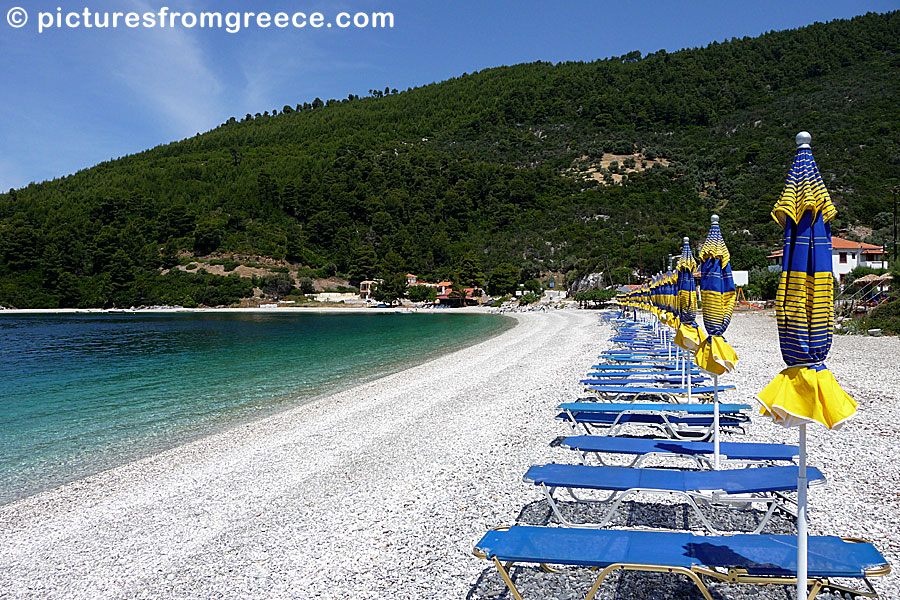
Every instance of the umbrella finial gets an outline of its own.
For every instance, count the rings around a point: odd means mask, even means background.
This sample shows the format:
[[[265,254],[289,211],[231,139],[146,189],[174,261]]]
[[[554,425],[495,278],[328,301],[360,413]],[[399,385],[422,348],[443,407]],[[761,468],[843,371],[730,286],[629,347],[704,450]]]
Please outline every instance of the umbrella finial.
[[[711,223],[714,224],[714,225],[719,223],[719,216],[714,214],[714,215],[711,216]]]
[[[806,131],[801,131],[796,135],[795,140],[796,144],[800,147],[810,148],[811,140],[811,134]]]

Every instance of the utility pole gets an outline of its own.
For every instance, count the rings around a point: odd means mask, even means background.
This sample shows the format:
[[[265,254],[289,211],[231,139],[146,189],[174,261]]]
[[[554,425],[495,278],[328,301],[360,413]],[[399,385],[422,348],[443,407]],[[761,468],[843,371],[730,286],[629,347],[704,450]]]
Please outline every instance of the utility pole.
[[[893,194],[893,244],[891,257],[893,261],[898,261],[898,191],[900,191],[900,186],[894,186],[886,186]]]
[[[643,234],[638,235],[639,247],[639,280],[641,281],[643,280],[642,257],[642,244]]]
[[[606,269],[605,274],[604,272],[606,278],[610,285],[612,285],[613,284],[611,276],[608,258],[608,254],[604,254],[604,260]]]

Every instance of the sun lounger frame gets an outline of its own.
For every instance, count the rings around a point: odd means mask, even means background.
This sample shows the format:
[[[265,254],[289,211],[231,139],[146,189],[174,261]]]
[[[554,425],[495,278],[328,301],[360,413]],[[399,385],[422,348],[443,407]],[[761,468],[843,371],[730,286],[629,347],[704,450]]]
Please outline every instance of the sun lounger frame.
[[[631,571],[649,573],[659,573],[683,575],[695,584],[705,600],[714,600],[709,589],[709,583],[721,583],[759,585],[777,585],[794,586],[797,582],[796,576],[772,576],[750,575],[745,569],[731,568],[724,572],[709,567],[695,566],[688,568],[677,565],[662,565],[620,562],[611,564],[602,569],[585,565],[584,568],[599,569],[599,574],[583,600],[592,600],[606,578],[615,571]],[[877,598],[878,594],[869,578],[885,576],[891,572],[890,566],[886,564],[882,566],[864,570],[864,576],[859,578],[867,588],[863,590],[836,583],[827,577],[808,578],[807,586],[809,593],[806,600],[814,600],[823,591],[867,598]],[[489,556],[476,546],[472,553],[478,558],[492,562],[515,600],[525,600],[515,585],[511,574],[512,568],[518,564],[514,561],[503,562],[496,556]],[[545,563],[536,563],[546,573],[560,573],[558,569],[552,567]],[[842,540],[851,543],[872,543],[867,540],[851,537],[841,537]],[[493,529],[499,531],[509,530],[508,526]]]
[[[542,492],[558,522],[567,527],[597,529],[607,527],[623,502],[639,493],[672,495],[683,499],[697,516],[709,532],[717,535],[725,533],[717,529],[701,511],[698,502],[709,505],[717,504],[724,505],[734,505],[734,508],[745,509],[756,503],[766,504],[766,511],[756,528],[749,533],[760,534],[778,509],[796,518],[796,510],[788,505],[786,495],[775,493],[769,495],[761,494],[749,494],[745,496],[717,493],[691,492],[635,487],[621,492],[612,490],[606,499],[596,499],[580,497],[574,492],[574,488],[563,488],[575,502],[590,504],[611,504],[599,522],[581,523],[568,520],[563,516],[554,493],[558,488],[539,483],[538,486]],[[534,483],[527,479],[523,478],[527,483]]]
[[[653,428],[671,439],[707,441],[713,437],[714,422],[711,416],[708,425],[687,425],[670,416],[677,414],[678,410],[668,411],[653,411],[629,410],[617,412],[613,423],[609,424],[580,420],[568,409],[562,409],[573,431],[577,434],[579,423],[588,435],[596,434],[613,437],[618,436],[624,427],[628,425],[641,425]],[[738,414],[727,414],[720,417],[720,427],[746,434],[744,424],[749,422],[749,417]],[[650,415],[661,418],[661,423],[632,423],[625,419],[626,415]],[[603,404],[598,404],[597,413],[609,414],[602,410]],[[591,411],[582,411],[578,414],[587,413]],[[673,404],[673,409],[677,408],[678,404]]]
[[[536,485],[540,488],[558,522],[567,527],[596,529],[606,527],[625,500],[640,493],[675,496],[684,500],[697,516],[708,531],[714,534],[726,533],[717,529],[701,511],[698,502],[705,505],[722,505],[745,510],[756,504],[766,504],[766,511],[755,529],[749,533],[760,534],[778,509],[796,520],[797,514],[796,501],[783,492],[777,490],[742,494],[732,494],[720,491],[689,491],[656,488],[634,487],[624,490],[594,490],[598,491],[608,491],[609,495],[603,499],[581,497],[575,493],[576,486],[561,488],[576,502],[588,504],[608,504],[609,507],[599,521],[588,523],[578,523],[568,520],[563,516],[554,494],[560,486],[552,486],[529,479],[526,474],[523,478],[524,482]],[[808,485],[819,485],[825,482],[824,478],[811,480]]]
[[[659,397],[672,404],[679,404],[688,397],[687,388],[667,388],[663,387],[655,388],[647,386],[634,386],[635,390],[629,390],[627,386],[587,385],[584,390],[595,393],[600,400],[608,402],[617,402],[622,397],[630,398],[630,402],[635,402],[643,396],[654,397]],[[712,401],[714,392],[714,386],[697,386],[691,388],[691,395],[698,401]],[[717,389],[720,393],[737,389],[732,385],[719,385]]]
[[[573,438],[565,438],[558,446],[572,450],[579,456],[582,464],[589,466],[588,456],[593,456],[600,466],[623,466],[633,468],[639,468],[646,460],[656,457],[677,458],[692,461],[698,469],[713,469],[712,451],[708,453],[695,452],[689,453],[661,450],[654,450],[646,452],[633,452],[610,450],[588,450],[567,444],[567,440]],[[721,458],[728,461],[732,465],[759,466],[769,465],[780,462],[789,462],[794,463],[797,454],[790,458],[785,456],[772,458],[732,458],[724,453]],[[632,460],[626,464],[613,463],[604,461],[603,454],[633,456]],[[697,440],[684,440],[689,443]],[[604,438],[614,436],[598,436]]]

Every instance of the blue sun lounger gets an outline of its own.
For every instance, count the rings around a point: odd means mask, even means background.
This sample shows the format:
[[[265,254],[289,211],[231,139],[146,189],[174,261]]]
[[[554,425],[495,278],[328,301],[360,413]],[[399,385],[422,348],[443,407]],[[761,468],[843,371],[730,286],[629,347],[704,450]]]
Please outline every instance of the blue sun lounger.
[[[509,572],[516,563],[544,565],[564,565],[599,569],[599,574],[584,600],[591,600],[607,576],[614,571],[633,571],[677,574],[690,578],[706,600],[713,600],[707,582],[762,585],[796,585],[797,537],[790,535],[766,535],[698,536],[687,532],[571,529],[556,527],[514,526],[490,531],[481,538],[473,552],[479,558],[492,561],[515,599],[523,599]],[[870,543],[862,540],[832,536],[809,536],[808,541],[809,598],[813,600],[822,590],[839,595],[878,597],[868,578],[890,574],[890,567],[883,555]],[[867,587],[862,590],[833,582],[835,578],[853,579]]]
[[[679,402],[679,397],[687,396],[689,390],[685,387],[666,388],[652,387],[628,386],[598,385],[589,385],[586,389],[595,393],[602,399],[608,401],[620,400],[623,396],[633,401],[642,396],[654,396],[666,398],[673,403]],[[695,386],[690,389],[692,396],[710,396],[716,391],[716,387],[710,386]],[[718,385],[717,390],[722,392],[736,389],[734,385]]]
[[[643,339],[610,338],[610,342],[617,345],[618,347],[602,351],[600,355],[625,353],[630,351],[651,354],[656,354],[664,356],[671,356],[670,350],[658,340],[649,338]]]
[[[624,378],[593,377],[580,380],[581,384],[593,386],[624,386],[643,385],[645,387],[650,384],[661,386],[680,387],[683,383],[680,378],[656,377]],[[699,386],[709,379],[702,376],[694,376],[691,380],[692,385]]]
[[[632,359],[669,361],[667,352],[660,353],[637,350],[632,351],[622,350],[617,351],[608,351],[598,356],[601,360],[614,361],[618,361]]]
[[[681,371],[672,364],[661,365],[645,364],[631,365],[609,364],[596,364],[591,366],[591,369],[597,371],[626,371],[653,370],[659,372],[669,372],[679,374]],[[691,373],[700,373],[700,371],[696,366],[692,366]]]
[[[668,356],[672,353],[668,349],[657,341],[649,341],[625,340],[621,338],[611,338],[610,343],[618,344],[619,348],[611,348],[600,353],[601,357],[608,354],[627,354],[631,353],[638,354],[645,354],[657,356]]]
[[[627,346],[602,351],[600,355],[602,357],[610,355],[633,355],[646,356],[671,357],[671,352],[664,348],[660,348],[658,344],[635,345],[630,344]]]
[[[682,374],[680,371],[627,370],[623,371],[619,370],[592,370],[585,377],[598,379],[607,378],[653,377],[668,380],[675,380],[680,381]],[[692,374],[694,378],[704,377],[699,370],[694,370]]]
[[[605,464],[601,455],[614,454],[632,456],[632,462],[623,466],[638,467],[649,458],[656,456],[675,456],[692,460],[700,468],[712,468],[712,459],[714,452],[714,444],[710,442],[600,436],[580,435],[565,438],[559,445],[579,453],[584,461],[588,455],[595,455],[601,464]],[[798,457],[798,446],[769,443],[720,442],[720,455],[722,459],[748,464],[778,462],[792,462]]]
[[[625,425],[640,425],[652,427],[671,439],[683,439],[704,440],[712,437],[714,424],[714,404],[709,404],[568,402],[557,405],[562,412],[556,417],[569,423],[575,432],[579,423],[589,435],[595,430],[604,431],[604,435],[613,436],[617,435]],[[720,404],[720,427],[743,432],[743,426],[749,422],[749,417],[743,413],[752,407],[744,404]]]
[[[614,362],[629,363],[654,363],[661,366],[665,366],[667,368],[674,368],[676,364],[676,360],[662,360],[658,357],[645,357],[647,358],[639,357],[604,357]]]
[[[796,513],[785,493],[797,489],[798,466],[771,466],[752,468],[694,471],[653,468],[641,468],[560,464],[531,466],[522,479],[540,487],[558,521],[568,527],[602,527],[608,524],[624,500],[638,493],[675,495],[686,501],[706,528],[713,533],[719,533],[700,509],[697,503],[734,504],[742,507],[754,503],[761,503],[769,507],[753,533],[760,533],[778,508],[794,517]],[[597,523],[574,523],[562,515],[554,493],[562,488],[577,502],[588,502],[610,505]],[[588,490],[608,492],[608,496],[601,500],[581,498],[573,490]],[[808,467],[807,473],[810,483],[822,483],[825,477],[816,467]]]

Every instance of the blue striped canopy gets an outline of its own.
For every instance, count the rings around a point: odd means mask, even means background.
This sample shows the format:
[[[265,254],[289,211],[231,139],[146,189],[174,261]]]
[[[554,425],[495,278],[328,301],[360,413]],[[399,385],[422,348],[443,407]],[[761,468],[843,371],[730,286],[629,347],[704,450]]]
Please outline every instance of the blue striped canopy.
[[[667,313],[670,315],[670,325],[677,328],[677,324],[676,291],[677,275],[673,270],[666,273],[664,280],[664,302]]]
[[[685,238],[681,255],[676,265],[677,277],[677,284],[676,288],[678,312],[681,322],[696,328],[696,311],[697,307],[696,288],[694,277],[694,272],[697,266],[690,247],[689,241]]]
[[[787,366],[757,397],[764,403],[763,412],[772,416],[779,423],[790,426],[817,421],[830,428],[837,428],[856,412],[856,404],[840,387],[823,363],[831,348],[834,316],[831,231],[830,224],[837,212],[824,185],[808,144],[800,144],[784,189],[771,215],[784,229],[782,272],[776,299],[776,315],[782,356]]]
[[[699,255],[701,261],[701,295],[703,306],[703,323],[710,337],[702,341],[696,353],[698,365],[705,370],[718,375],[732,371],[737,360],[737,355],[723,336],[732,318],[736,294],[730,262],[730,254],[721,235],[717,216],[713,216],[712,224],[706,240],[701,248]]]
[[[697,297],[694,275],[697,266],[692,254],[688,238],[684,238],[682,253],[676,265],[677,276],[676,293],[676,305],[678,309],[679,325],[673,342],[679,346],[692,352],[696,351],[701,341],[701,335],[696,321]]]

